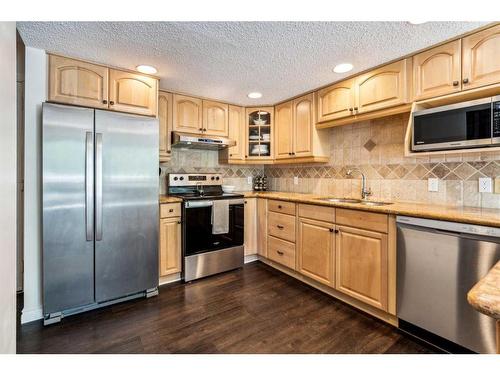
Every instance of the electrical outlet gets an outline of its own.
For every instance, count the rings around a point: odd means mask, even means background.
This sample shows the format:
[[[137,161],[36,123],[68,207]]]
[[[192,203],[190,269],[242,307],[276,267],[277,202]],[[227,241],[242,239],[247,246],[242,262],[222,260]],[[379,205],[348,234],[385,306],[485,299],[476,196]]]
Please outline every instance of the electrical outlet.
[[[494,183],[494,193],[496,194],[500,194],[500,177],[496,177]]]
[[[437,178],[428,178],[428,191],[431,192],[438,192],[439,190],[439,179]]]
[[[479,192],[482,193],[492,193],[493,189],[492,182],[492,178],[487,177],[485,178],[479,178]]]
[[[296,176],[294,176],[293,181],[294,185],[298,185],[299,183],[299,178]]]
[[[247,177],[247,183],[248,185],[252,185],[252,177],[248,176],[250,177]]]

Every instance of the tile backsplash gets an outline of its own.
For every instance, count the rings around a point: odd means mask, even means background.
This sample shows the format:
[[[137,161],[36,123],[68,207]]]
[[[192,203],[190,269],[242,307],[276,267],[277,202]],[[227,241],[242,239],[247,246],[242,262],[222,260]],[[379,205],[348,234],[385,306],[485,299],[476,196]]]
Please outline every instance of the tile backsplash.
[[[160,164],[161,173],[160,176],[160,193],[165,194],[167,190],[167,183],[166,178],[168,173],[220,173],[223,177],[223,183],[227,185],[234,185],[238,191],[245,191],[252,190],[252,185],[248,183],[247,178],[263,174],[264,170],[263,166],[255,165],[243,165],[239,166],[235,165],[219,164],[218,159],[218,151],[212,150],[203,150],[191,149],[185,150],[174,148],[172,151],[171,161]]]
[[[491,193],[478,193],[478,177],[500,177],[500,153],[478,153],[431,157],[404,158],[404,136],[409,114],[403,114],[325,130],[330,140],[330,160],[329,164],[313,165],[301,165],[265,166],[265,173],[269,180],[269,185],[272,190],[330,195],[340,197],[360,197],[361,181],[359,173],[355,173],[352,177],[346,177],[346,171],[354,167],[359,168],[367,176],[367,184],[374,194],[369,199],[374,199],[483,207],[500,208],[500,195]],[[439,192],[428,192],[428,180],[431,176],[439,179]],[[298,177],[298,185],[294,184],[293,177]]]

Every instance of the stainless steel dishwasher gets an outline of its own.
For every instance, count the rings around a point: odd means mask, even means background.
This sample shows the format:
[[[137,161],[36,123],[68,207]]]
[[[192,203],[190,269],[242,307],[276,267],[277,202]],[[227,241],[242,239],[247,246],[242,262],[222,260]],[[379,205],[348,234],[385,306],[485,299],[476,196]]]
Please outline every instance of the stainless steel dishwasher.
[[[468,349],[480,353],[496,353],[495,320],[474,310],[467,302],[467,293],[494,265],[500,258],[500,228],[496,228],[450,222],[397,216],[397,315],[400,320],[439,336]]]

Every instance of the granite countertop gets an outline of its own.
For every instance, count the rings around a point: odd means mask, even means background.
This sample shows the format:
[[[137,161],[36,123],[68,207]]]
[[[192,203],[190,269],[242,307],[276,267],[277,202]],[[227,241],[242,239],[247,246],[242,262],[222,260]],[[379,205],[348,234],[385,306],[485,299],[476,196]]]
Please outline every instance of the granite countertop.
[[[178,203],[182,202],[182,198],[181,200],[180,198],[167,195],[160,195],[159,198],[159,202],[160,204],[171,203]]]
[[[500,260],[488,273],[485,277],[480,280],[469,292],[467,296],[468,301],[474,308],[482,313],[494,318],[500,321]]]
[[[257,197],[303,203],[362,210],[366,211],[426,218],[431,219],[453,221],[478,225],[500,227],[500,209],[495,209],[468,207],[461,207],[431,204],[413,203],[395,203],[383,206],[368,206],[360,204],[322,201],[317,199],[325,196],[321,195],[267,191],[265,192],[252,192],[242,192],[247,197]]]

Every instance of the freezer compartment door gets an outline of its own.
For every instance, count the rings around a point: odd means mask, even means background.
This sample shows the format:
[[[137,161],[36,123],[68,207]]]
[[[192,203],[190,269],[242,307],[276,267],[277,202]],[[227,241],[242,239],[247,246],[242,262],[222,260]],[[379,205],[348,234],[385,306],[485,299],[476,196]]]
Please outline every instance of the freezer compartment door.
[[[93,167],[94,159],[93,152],[94,110],[43,103],[42,158],[43,262],[43,295],[44,315],[93,303],[94,299],[94,250],[93,227]]]
[[[158,190],[159,184],[158,167],[159,163],[158,138],[158,120],[150,118],[96,110],[95,117],[96,138],[95,215],[95,289],[97,302],[103,302],[158,286],[158,231],[159,221]]]

